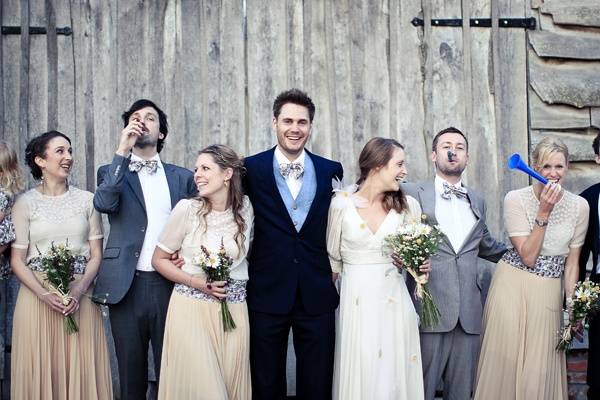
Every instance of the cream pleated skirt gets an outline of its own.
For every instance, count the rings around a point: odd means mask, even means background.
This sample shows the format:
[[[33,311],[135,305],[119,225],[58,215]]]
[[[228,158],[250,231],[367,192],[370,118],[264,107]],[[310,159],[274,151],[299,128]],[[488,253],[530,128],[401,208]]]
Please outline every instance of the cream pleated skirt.
[[[164,400],[251,400],[251,385],[249,355],[249,323],[246,303],[227,303],[237,328],[229,332],[223,332],[220,310],[220,303],[196,299],[173,290],[166,320],[158,398]]]
[[[104,400],[113,398],[108,352],[100,309],[90,299],[93,287],[80,300],[80,309],[73,315],[80,331],[70,335],[66,333],[63,323],[63,316],[52,310],[24,285],[20,286],[17,298],[13,321],[11,379],[11,400]]]
[[[565,354],[555,350],[562,317],[562,299],[561,278],[545,278],[516,268],[500,260],[497,266],[491,285],[484,312],[482,332],[482,343],[478,366],[474,399],[489,400],[497,399],[516,400],[567,400],[567,388]]]

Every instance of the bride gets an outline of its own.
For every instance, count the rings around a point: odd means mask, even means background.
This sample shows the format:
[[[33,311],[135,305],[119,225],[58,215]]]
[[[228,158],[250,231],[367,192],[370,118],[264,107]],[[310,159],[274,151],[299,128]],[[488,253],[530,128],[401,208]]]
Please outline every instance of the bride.
[[[327,245],[334,278],[339,272],[340,284],[340,309],[336,340],[333,391],[333,399],[415,400],[424,398],[418,324],[418,318],[402,275],[393,264],[390,254],[383,246],[385,236],[393,233],[404,223],[420,219],[421,210],[417,201],[401,191],[400,184],[407,174],[403,146],[393,139],[373,138],[364,147],[359,157],[360,177],[356,185],[344,190],[337,190],[329,211]],[[429,272],[429,261],[421,267],[421,271]]]

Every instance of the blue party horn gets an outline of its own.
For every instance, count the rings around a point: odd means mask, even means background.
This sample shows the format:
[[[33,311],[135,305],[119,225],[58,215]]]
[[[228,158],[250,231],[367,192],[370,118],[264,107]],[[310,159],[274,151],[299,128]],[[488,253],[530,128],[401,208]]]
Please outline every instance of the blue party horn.
[[[529,167],[522,159],[518,153],[515,153],[509,158],[508,163],[508,169],[517,169],[529,175],[544,184],[544,185],[548,183],[548,180]]]

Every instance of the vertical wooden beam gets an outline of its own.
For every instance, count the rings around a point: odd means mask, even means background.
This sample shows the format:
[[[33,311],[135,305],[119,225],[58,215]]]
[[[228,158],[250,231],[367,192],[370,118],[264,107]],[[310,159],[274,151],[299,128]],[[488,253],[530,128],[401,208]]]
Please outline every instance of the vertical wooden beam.
[[[29,114],[29,59],[30,55],[29,18],[29,0],[23,0],[21,3],[21,49],[20,70],[19,79],[20,83],[19,98],[19,154],[24,154],[26,143],[29,136],[29,124],[28,120]]]
[[[497,141],[497,166],[499,171],[507,172],[499,175],[500,193],[505,193],[510,190],[524,186],[529,182],[525,174],[506,171],[506,163],[508,156],[514,152],[519,152],[524,158],[529,153],[528,144],[527,85],[527,66],[525,31],[521,29],[502,29],[498,27],[498,17],[524,17],[527,2],[523,0],[499,0],[491,2],[492,20],[493,72]]]
[[[56,28],[56,19],[54,5],[51,0],[45,0],[46,26],[46,46],[47,68],[47,130],[58,130],[58,54]],[[69,136],[73,136],[75,132],[62,132]],[[64,93],[65,96],[73,96],[73,93]]]
[[[425,134],[424,105],[424,78],[425,58],[424,51],[425,47],[423,27],[414,27],[411,23],[412,18],[423,14],[423,7],[420,1],[404,1],[390,0],[390,21],[389,25],[390,35],[390,58],[389,62],[390,78],[389,90],[390,94],[390,136],[399,140],[406,148],[408,172],[408,180],[413,181],[427,180],[431,178],[433,169],[429,157],[430,149],[428,143],[428,138]]]

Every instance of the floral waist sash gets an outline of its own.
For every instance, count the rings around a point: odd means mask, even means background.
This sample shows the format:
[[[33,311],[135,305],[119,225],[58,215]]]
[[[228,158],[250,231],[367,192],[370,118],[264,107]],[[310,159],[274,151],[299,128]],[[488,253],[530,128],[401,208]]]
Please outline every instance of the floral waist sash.
[[[226,288],[226,299],[227,303],[241,303],[245,301],[246,297],[246,280],[241,280],[229,279]],[[182,284],[175,284],[174,290],[183,295],[197,299],[202,300],[215,302],[219,301],[198,289]]]
[[[73,274],[84,274],[87,262],[87,258],[82,255],[78,255],[80,256],[75,256],[73,267]],[[44,270],[41,257],[35,257],[31,259],[27,264],[31,270],[39,272],[44,272]]]
[[[501,260],[516,268],[544,277],[553,278],[560,278],[564,270],[566,256],[551,256],[539,255],[533,268],[526,266],[522,261],[518,253],[515,249],[509,249],[503,256]]]

